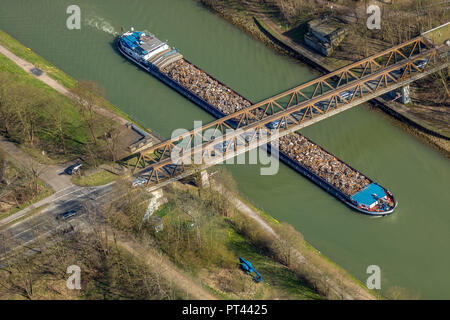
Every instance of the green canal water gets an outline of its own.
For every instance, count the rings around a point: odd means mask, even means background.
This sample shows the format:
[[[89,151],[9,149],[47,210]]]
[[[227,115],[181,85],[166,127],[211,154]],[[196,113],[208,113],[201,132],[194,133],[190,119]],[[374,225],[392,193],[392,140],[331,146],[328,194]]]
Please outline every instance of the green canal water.
[[[261,177],[258,165],[228,165],[243,195],[250,201],[277,219],[291,224],[304,235],[305,239],[327,256],[364,282],[367,278],[366,270],[369,265],[378,265],[381,269],[383,294],[393,286],[402,287],[425,298],[450,298],[450,178],[449,161],[438,153],[395,126],[387,116],[366,106],[360,106],[301,130],[305,135],[392,191],[400,203],[394,214],[388,217],[375,219],[354,212],[318,187],[282,164],[277,175]],[[313,78],[318,75],[306,66],[275,53],[228,23],[201,7],[194,0],[111,0],[105,1],[81,0],[75,1],[81,7],[82,30],[67,30],[66,25],[66,8],[75,2],[63,0],[2,0],[0,6],[0,28],[75,78],[94,80],[106,89],[107,98],[139,122],[168,138],[175,128],[192,128],[194,120],[211,121],[212,117],[149,75],[127,61],[114,50],[113,41],[122,26],[127,29],[132,25],[138,30],[147,29],[180,50],[186,58],[253,101],[258,101]]]

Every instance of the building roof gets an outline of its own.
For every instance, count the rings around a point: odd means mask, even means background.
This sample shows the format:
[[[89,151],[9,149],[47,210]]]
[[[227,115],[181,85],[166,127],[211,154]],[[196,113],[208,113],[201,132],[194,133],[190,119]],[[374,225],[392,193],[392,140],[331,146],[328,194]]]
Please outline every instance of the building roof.
[[[321,17],[323,18],[317,18],[312,20],[308,22],[308,25],[311,31],[316,33],[324,37],[332,35],[332,34],[337,32],[341,29],[344,30],[345,28],[345,24],[341,22],[336,19],[325,17]]]

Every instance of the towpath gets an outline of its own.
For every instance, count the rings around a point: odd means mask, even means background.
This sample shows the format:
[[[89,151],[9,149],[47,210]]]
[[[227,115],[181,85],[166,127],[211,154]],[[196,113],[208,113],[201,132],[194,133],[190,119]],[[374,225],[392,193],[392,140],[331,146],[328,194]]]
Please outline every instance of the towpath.
[[[34,65],[27,61],[17,56],[4,46],[0,45],[0,53],[4,55],[16,64],[25,71],[57,91],[66,96],[72,99],[73,96],[68,89],[49,76],[47,73],[39,69]],[[123,125],[129,122],[129,121],[116,114],[115,113],[98,106],[94,106],[94,111],[99,114],[105,117],[113,120]],[[37,69],[40,72],[36,72]]]
[[[322,277],[326,278],[331,292],[337,297],[347,300],[377,300],[369,291],[365,290],[352,281],[344,277],[340,276],[338,270],[331,278],[321,270],[313,264],[299,251],[297,249],[291,248],[291,252],[293,259],[295,259],[298,264],[307,264],[318,274]],[[222,185],[215,182],[216,181],[211,181],[211,187],[223,195],[243,214],[252,219],[262,228],[272,236],[274,237],[275,241],[283,241],[279,235],[265,220],[261,218],[260,214],[229,191]]]
[[[216,300],[217,298],[206,289],[204,288],[191,278],[182,270],[177,267],[162,254],[152,249],[144,248],[136,242],[123,239],[116,239],[115,241],[117,245],[142,261],[152,270],[157,271],[161,276],[163,278],[170,283],[174,284],[178,289],[186,293],[190,299],[201,300]]]

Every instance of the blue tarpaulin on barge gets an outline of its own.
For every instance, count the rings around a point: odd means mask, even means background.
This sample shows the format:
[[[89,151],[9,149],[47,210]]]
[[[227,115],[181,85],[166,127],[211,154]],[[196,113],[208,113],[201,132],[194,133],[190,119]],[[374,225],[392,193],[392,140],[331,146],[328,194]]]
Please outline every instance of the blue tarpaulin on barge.
[[[376,202],[378,198],[382,198],[386,196],[385,192],[382,187],[374,183],[371,183],[365,188],[356,194],[351,197],[351,198],[359,204],[363,204],[369,207],[375,202]],[[375,193],[376,197],[374,195]]]

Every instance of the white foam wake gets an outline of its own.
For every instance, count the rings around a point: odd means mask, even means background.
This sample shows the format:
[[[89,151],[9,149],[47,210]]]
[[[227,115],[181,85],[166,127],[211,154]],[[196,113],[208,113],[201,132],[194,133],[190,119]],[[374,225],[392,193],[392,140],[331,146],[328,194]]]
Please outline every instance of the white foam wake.
[[[88,18],[85,19],[85,23],[89,26],[93,27],[99,30],[112,35],[115,36],[119,35],[119,34],[115,29],[110,22],[106,21],[104,18],[96,16]]]

